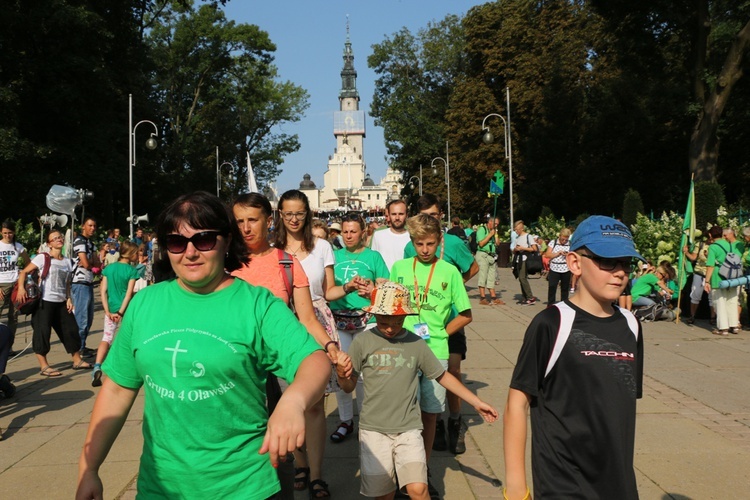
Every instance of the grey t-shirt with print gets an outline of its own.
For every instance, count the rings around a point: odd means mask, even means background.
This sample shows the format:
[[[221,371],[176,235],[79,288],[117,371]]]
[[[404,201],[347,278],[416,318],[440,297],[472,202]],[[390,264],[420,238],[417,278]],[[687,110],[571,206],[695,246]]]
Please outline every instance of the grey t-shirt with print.
[[[438,378],[446,371],[423,339],[405,329],[391,339],[386,337],[376,328],[361,333],[353,341],[348,352],[352,359],[354,371],[363,375],[365,394],[360,423],[362,429],[384,433],[398,433],[422,428],[422,420],[417,397],[418,375],[420,371],[429,379]]]

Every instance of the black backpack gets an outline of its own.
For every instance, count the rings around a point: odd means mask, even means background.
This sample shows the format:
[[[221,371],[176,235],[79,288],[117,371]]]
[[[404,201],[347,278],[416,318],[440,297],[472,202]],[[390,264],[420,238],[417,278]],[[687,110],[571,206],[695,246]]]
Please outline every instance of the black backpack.
[[[477,250],[478,252],[477,233],[479,228],[476,228],[478,229],[471,233],[469,237],[468,242],[469,249],[472,254],[476,254]]]

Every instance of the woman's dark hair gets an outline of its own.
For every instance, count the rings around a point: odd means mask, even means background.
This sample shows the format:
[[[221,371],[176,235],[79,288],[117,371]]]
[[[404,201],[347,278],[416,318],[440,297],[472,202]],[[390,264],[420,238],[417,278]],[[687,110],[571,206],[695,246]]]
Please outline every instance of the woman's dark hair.
[[[249,260],[247,250],[231,209],[217,197],[205,191],[198,191],[193,193],[180,196],[172,202],[160,215],[157,221],[156,233],[158,244],[158,257],[154,257],[154,271],[168,280],[175,277],[168,255],[166,244],[167,235],[177,231],[183,223],[197,230],[213,229],[219,231],[222,235],[231,237],[224,264],[226,270],[231,271],[238,269]]]
[[[257,208],[261,209],[263,213],[267,218],[272,216],[273,211],[269,200],[261,194],[257,193],[245,193],[236,198],[231,206],[239,205],[247,207]]]
[[[722,238],[723,234],[723,230],[721,226],[717,225],[715,225],[710,228],[708,232],[709,234],[714,240]]]
[[[278,219],[273,222],[276,229],[274,247],[283,249],[287,246],[287,231],[282,219],[281,213],[285,201],[298,201],[302,203],[306,212],[305,218],[302,222],[302,247],[307,252],[311,252],[314,247],[314,237],[312,233],[312,221],[313,217],[308,198],[305,194],[295,189],[284,192],[278,201]]]
[[[7,229],[14,232],[16,231],[16,227],[15,222],[11,219],[7,219],[2,222],[2,229]]]

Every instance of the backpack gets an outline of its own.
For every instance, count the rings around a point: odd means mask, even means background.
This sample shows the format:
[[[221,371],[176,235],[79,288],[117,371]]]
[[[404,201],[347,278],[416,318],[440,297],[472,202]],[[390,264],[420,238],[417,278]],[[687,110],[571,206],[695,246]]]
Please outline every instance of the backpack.
[[[34,313],[40,304],[42,295],[42,289],[44,282],[48,276],[51,264],[51,256],[47,253],[43,251],[44,261],[43,267],[41,270],[41,275],[38,274],[38,270],[33,271],[29,276],[33,276],[33,281],[31,289],[35,290],[31,293],[27,290],[26,299],[21,303],[18,302],[17,295],[19,287],[18,283],[15,284],[11,293],[11,299],[19,313],[28,315]],[[22,286],[26,286],[25,282]]]
[[[742,276],[743,271],[741,259],[741,256],[732,251],[730,244],[727,250],[717,242],[715,244],[725,252],[726,256],[721,266],[718,271],[720,277],[724,280],[730,280],[738,278]]]
[[[478,250],[477,233],[479,229],[479,226],[477,229],[470,234],[468,241],[468,243],[469,249],[472,254],[476,254]],[[480,227],[484,227],[485,226],[480,226]]]

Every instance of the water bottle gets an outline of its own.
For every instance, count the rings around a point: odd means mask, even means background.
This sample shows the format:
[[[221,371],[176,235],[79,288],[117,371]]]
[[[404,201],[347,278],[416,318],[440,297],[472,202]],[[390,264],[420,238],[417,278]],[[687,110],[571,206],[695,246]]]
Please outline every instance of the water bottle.
[[[33,277],[31,274],[27,275],[24,287],[28,298],[32,299],[37,297],[39,291],[37,286]]]

